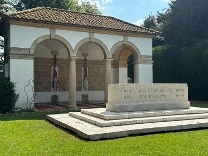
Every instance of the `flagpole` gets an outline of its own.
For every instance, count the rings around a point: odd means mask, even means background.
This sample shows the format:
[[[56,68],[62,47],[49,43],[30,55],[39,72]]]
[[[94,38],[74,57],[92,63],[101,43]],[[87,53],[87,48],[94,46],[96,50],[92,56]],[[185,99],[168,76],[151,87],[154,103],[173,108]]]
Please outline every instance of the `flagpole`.
[[[53,95],[51,95],[51,104],[55,104],[55,105],[59,104],[58,91],[58,69],[57,60],[57,56],[59,52],[57,51],[51,51],[51,52],[54,57],[53,71],[52,69],[53,72],[52,77],[52,81]]]
[[[83,71],[83,86],[84,94],[82,94],[82,102],[85,103],[89,103],[88,96],[88,72],[87,59],[88,53],[82,53],[83,58],[84,56]]]
[[[84,71],[83,76],[84,74],[83,78],[83,82],[84,94],[85,92],[85,95],[88,90],[88,73],[87,60],[85,56],[84,63]]]

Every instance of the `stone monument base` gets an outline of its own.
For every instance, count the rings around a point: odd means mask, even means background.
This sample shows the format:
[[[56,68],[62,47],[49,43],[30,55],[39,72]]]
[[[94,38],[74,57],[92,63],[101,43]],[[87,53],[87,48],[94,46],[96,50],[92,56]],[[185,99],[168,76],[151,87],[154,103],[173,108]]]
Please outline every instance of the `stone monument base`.
[[[59,99],[58,95],[51,95],[51,104],[54,105],[58,105],[59,103]]]
[[[90,140],[108,139],[115,138],[124,137],[132,135],[145,134],[159,132],[163,132],[183,130],[203,128],[208,127],[208,108],[197,108],[191,107],[190,109],[168,110],[149,111],[131,112],[125,112],[119,113],[106,111],[106,108],[88,109],[82,109],[81,112],[72,112],[65,114],[58,114],[48,115],[47,119],[56,124],[73,132],[83,139]]]
[[[165,110],[182,109],[186,109],[190,108],[190,102],[186,101],[188,102],[174,103],[153,103],[137,104],[108,104],[107,102],[106,107],[107,109],[112,111],[113,112],[129,112],[142,111],[159,110]]]
[[[88,94],[82,94],[82,103],[89,103],[88,96]]]

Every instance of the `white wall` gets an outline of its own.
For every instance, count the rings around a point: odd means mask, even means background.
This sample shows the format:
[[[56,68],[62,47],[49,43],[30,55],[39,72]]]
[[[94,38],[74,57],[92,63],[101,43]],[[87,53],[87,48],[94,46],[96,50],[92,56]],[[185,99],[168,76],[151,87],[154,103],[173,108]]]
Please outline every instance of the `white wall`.
[[[10,27],[10,47],[28,48],[30,48],[34,41],[38,38],[45,35],[50,35],[50,29],[42,28],[28,27],[24,26],[12,25]]]
[[[34,54],[35,57],[40,57],[49,58],[53,58],[53,55],[51,54],[51,50],[48,48],[44,46],[39,44],[35,49]]]
[[[106,34],[99,34],[95,33],[94,36],[94,38],[101,40],[107,47],[109,51],[110,51],[114,44],[115,44],[120,41],[123,41],[123,36],[110,35]]]
[[[51,95],[55,95],[54,94],[53,92],[38,92],[34,94],[36,95],[35,98],[35,103],[47,103],[51,102]],[[55,94],[59,96],[59,100],[60,102],[64,102],[68,101],[68,92],[58,92]]]
[[[73,49],[75,48],[76,44],[80,41],[85,38],[89,38],[89,33],[87,32],[80,32],[74,31],[60,30],[56,30],[56,35],[58,35],[64,38],[69,42]]]
[[[134,37],[130,37],[129,36],[128,41],[134,44],[139,50],[141,55],[147,55],[152,56],[152,39],[150,38],[142,38]]]
[[[88,53],[87,60],[102,60],[104,59],[104,55],[100,47],[94,43],[86,43],[82,45],[79,49],[77,55],[78,59],[84,59],[82,55],[82,53]]]
[[[82,94],[88,94],[88,97],[89,101],[103,101],[104,99],[104,91],[89,91],[85,93],[83,92],[85,91],[77,91],[77,95],[76,100],[78,101],[82,101]]]
[[[35,48],[35,52],[34,53],[35,57],[51,58],[55,58],[54,57],[51,53],[51,50],[45,46],[44,45],[40,45],[40,44]],[[58,51],[59,52],[57,58],[63,58],[67,59],[69,56],[67,51],[66,48],[64,48]]]
[[[15,86],[16,93],[18,93],[20,98],[19,99],[15,106],[15,107],[19,108],[23,108],[23,109],[27,108],[27,103],[28,105],[30,101],[31,102],[33,107],[33,103],[31,100],[33,96],[33,90],[34,86],[33,82],[34,78],[34,66],[33,68],[34,61],[32,60],[13,59],[10,59],[10,81],[15,83],[16,87]],[[26,94],[27,92],[27,96]]]
[[[55,95],[54,94],[53,92],[37,92],[35,98],[35,103],[50,103],[51,101],[51,95]],[[87,92],[88,96],[90,102],[98,101],[99,102],[104,100],[104,91],[89,91]],[[66,92],[58,92],[55,94],[59,96],[59,102],[68,102],[68,94],[70,93]],[[77,94],[76,99],[76,101],[82,101],[82,94],[85,94],[84,91],[77,91],[76,94]]]

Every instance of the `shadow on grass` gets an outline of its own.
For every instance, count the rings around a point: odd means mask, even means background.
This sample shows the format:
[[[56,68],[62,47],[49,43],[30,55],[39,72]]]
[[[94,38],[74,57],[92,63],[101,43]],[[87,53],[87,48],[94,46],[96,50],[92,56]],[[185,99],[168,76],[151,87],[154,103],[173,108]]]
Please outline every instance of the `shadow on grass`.
[[[67,113],[70,111],[66,110],[64,111],[60,111],[44,112],[22,112],[14,113],[4,114],[0,114],[0,121],[7,121],[22,120],[45,120],[47,115],[52,114],[56,114]]]

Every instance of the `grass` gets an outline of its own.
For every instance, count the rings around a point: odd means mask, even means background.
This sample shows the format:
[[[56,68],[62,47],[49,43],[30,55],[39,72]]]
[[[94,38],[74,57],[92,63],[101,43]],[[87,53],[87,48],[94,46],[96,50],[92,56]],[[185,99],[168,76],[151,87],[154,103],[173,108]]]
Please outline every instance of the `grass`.
[[[29,155],[36,156],[107,156],[173,156],[177,155],[180,156],[197,155],[204,156],[208,155],[208,150],[207,146],[208,142],[208,129],[191,131],[176,132],[156,134],[152,134],[140,136],[135,136],[124,138],[108,140],[96,141],[97,142],[83,140],[66,131],[57,127],[45,120],[45,116],[50,113],[46,113],[22,112],[24,113],[12,114],[0,115],[0,156],[27,156]]]
[[[208,108],[208,103],[192,103],[191,106],[194,107]]]

